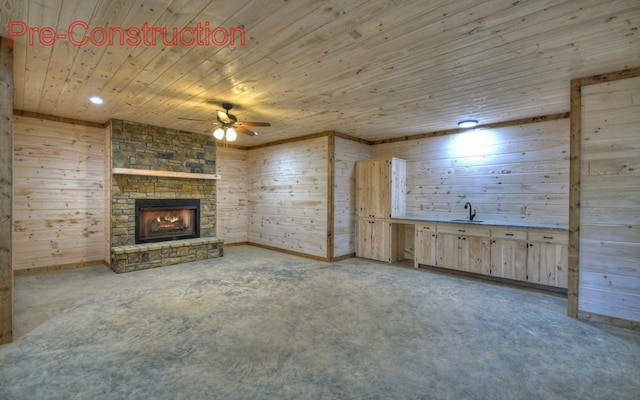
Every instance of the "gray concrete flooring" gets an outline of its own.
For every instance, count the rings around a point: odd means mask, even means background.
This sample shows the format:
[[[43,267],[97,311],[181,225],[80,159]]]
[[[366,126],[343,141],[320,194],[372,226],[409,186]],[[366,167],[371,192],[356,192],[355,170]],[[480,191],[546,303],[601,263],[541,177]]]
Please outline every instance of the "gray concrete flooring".
[[[640,395],[640,333],[566,317],[566,299],[557,295],[357,259],[324,263],[248,246],[228,248],[224,258],[117,275],[103,266],[17,277],[15,288],[15,343],[0,346],[0,399],[545,399],[638,399]]]

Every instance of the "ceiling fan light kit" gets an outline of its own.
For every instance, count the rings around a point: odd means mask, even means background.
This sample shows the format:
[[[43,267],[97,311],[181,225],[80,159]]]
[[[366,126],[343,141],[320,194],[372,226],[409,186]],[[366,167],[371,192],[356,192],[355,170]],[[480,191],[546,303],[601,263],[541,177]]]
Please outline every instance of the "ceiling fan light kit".
[[[237,133],[239,132],[249,136],[257,136],[258,133],[246,127],[266,127],[271,126],[270,123],[264,122],[256,122],[238,121],[236,117],[228,112],[234,107],[231,103],[223,103],[221,104],[225,111],[218,110],[216,113],[216,118],[217,120],[214,124],[213,136],[218,140],[233,141],[237,139]],[[180,119],[200,121],[206,121],[188,118],[180,118]]]

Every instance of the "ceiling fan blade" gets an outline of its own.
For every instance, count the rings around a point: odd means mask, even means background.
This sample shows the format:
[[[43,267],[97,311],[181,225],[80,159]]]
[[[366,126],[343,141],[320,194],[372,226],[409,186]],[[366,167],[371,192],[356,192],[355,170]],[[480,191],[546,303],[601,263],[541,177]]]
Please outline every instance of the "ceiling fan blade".
[[[217,113],[217,117],[219,121],[223,124],[229,124],[234,122],[227,114],[226,112],[218,110]]]
[[[271,126],[271,124],[266,122],[253,122],[244,121],[240,122],[237,122],[237,125],[240,126],[253,126],[266,127]]]
[[[205,122],[212,122],[209,120],[197,119],[181,117],[177,117],[177,119],[186,120],[194,121]]]
[[[257,136],[258,134],[258,133],[244,127],[240,126],[235,126],[234,129],[238,132],[251,136]]]

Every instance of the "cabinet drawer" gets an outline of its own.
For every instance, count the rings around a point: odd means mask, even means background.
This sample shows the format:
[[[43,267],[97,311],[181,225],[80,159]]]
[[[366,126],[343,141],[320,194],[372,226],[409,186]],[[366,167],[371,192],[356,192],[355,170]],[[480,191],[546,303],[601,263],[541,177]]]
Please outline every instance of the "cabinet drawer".
[[[474,226],[459,224],[448,225],[437,225],[437,232],[442,233],[456,234],[460,235],[481,236],[490,237],[490,229],[487,227]]]
[[[510,229],[491,229],[491,237],[494,238],[512,239],[519,240],[527,240],[527,232],[525,231]]]
[[[568,232],[548,231],[529,231],[529,241],[544,242],[554,243],[559,244],[568,244]]]
[[[436,232],[436,225],[430,224],[425,224],[419,223],[415,225],[416,232],[420,231],[431,232]]]

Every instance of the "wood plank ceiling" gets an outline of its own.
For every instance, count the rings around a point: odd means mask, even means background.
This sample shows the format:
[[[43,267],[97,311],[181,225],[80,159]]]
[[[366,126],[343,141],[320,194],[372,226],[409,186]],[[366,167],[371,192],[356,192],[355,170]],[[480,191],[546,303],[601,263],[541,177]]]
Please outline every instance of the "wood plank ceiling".
[[[72,22],[85,22],[90,29],[117,27],[195,27],[197,23],[224,28],[243,26],[247,36],[245,46],[160,45],[72,45],[69,40],[57,40],[52,47],[39,43],[46,33],[34,33],[34,44],[28,44],[28,36],[14,36],[15,109],[101,123],[112,117],[202,133],[210,127],[207,123],[181,120],[177,117],[211,119],[222,101],[236,103],[235,115],[241,120],[272,122],[271,128],[261,128],[259,137],[240,137],[237,145],[248,146],[329,130],[334,130],[372,141],[455,128],[458,120],[475,117],[485,124],[569,111],[569,79],[640,66],[640,2],[636,0],[461,0],[211,0],[4,0],[0,6],[1,36],[9,37],[8,21],[24,22],[28,28],[53,27],[57,33],[65,33]],[[86,100],[92,95],[101,95],[106,103],[97,107]]]

